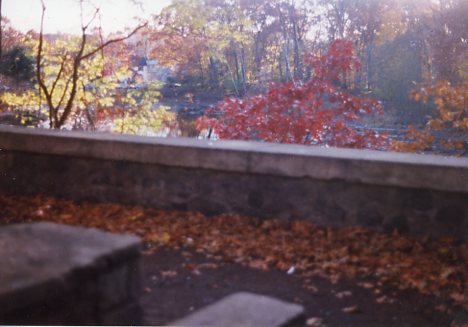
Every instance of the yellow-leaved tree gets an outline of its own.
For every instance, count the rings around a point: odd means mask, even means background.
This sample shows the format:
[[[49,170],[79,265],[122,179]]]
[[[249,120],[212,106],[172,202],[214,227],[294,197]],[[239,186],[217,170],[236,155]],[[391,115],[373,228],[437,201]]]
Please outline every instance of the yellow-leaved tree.
[[[149,129],[157,130],[162,128],[162,121],[176,118],[163,107],[157,107],[160,83],[148,84],[138,89],[129,89],[126,81],[132,78],[133,73],[128,58],[116,56],[106,56],[106,49],[129,38],[144,28],[146,24],[140,25],[127,34],[105,40],[98,28],[91,34],[88,30],[99,12],[98,8],[87,24],[82,23],[80,35],[64,35],[58,38],[44,35],[43,31],[46,8],[42,1],[41,29],[38,34],[31,33],[24,37],[23,43],[35,58],[36,74],[33,87],[25,90],[6,92],[1,95],[1,102],[10,108],[22,111],[34,111],[48,118],[48,127],[55,129],[68,128],[88,129],[95,130],[98,124],[105,124],[113,121],[111,129],[118,132],[133,133]],[[137,124],[141,126],[131,126]]]

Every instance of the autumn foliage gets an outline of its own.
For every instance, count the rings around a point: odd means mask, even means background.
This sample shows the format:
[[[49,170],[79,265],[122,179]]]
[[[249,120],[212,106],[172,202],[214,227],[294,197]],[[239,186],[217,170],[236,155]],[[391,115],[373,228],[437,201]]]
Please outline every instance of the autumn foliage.
[[[381,292],[390,284],[402,290],[412,289],[426,295],[430,295],[445,302],[435,309],[447,312],[453,304],[468,310],[468,247],[450,238],[435,240],[416,238],[395,233],[391,234],[380,233],[359,227],[333,228],[320,228],[306,221],[288,221],[273,219],[261,219],[236,215],[224,215],[209,217],[197,212],[183,212],[114,204],[78,203],[45,196],[28,197],[7,195],[0,192],[1,223],[28,223],[42,221],[96,228],[117,233],[131,233],[142,237],[154,251],[160,247],[193,249],[199,252],[216,256],[225,261],[238,263],[261,270],[276,269],[286,271],[292,267],[296,267],[296,274],[304,279],[304,286],[313,295],[318,292],[311,281],[311,277],[318,276],[335,283],[342,278],[354,280],[362,287],[373,290],[378,303],[392,303],[396,300],[385,295]]]
[[[450,127],[458,129],[468,129],[468,81],[465,81],[457,85],[452,85],[450,82],[442,80],[437,82],[433,85],[418,88],[412,91],[411,95],[412,99],[426,103],[432,99],[436,106],[438,116],[432,119],[428,122],[429,126],[434,129],[439,129],[445,127]]]
[[[442,80],[430,85],[422,85],[417,87],[411,92],[410,96],[414,101],[427,103],[432,101],[435,105],[437,110],[437,116],[430,118],[424,130],[420,131],[409,125],[406,141],[395,141],[392,145],[392,150],[414,152],[429,149],[433,144],[435,140],[432,132],[446,128],[464,131],[468,131],[468,80],[456,85],[452,85],[449,81]],[[462,140],[443,140],[443,146],[447,148],[463,149],[466,143]]]
[[[378,101],[351,95],[341,87],[345,76],[361,67],[358,58],[354,56],[352,43],[344,40],[338,40],[333,42],[327,52],[320,56],[310,55],[305,59],[312,69],[312,78],[305,81],[296,80],[281,84],[271,85],[266,93],[247,97],[243,99],[229,98],[220,103],[211,112],[211,118],[205,117],[198,120],[198,129],[212,129],[221,139],[258,140],[273,142],[316,145],[324,145],[353,148],[369,148],[386,149],[388,142],[386,136],[370,130],[353,128],[349,123],[358,121],[363,114],[380,113],[382,109]]]

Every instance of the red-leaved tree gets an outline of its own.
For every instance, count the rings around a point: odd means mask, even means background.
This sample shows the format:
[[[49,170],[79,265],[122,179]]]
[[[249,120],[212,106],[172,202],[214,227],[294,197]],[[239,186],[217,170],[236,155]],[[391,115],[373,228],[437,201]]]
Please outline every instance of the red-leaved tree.
[[[197,122],[199,130],[211,129],[222,139],[253,140],[260,140],[271,142],[335,146],[340,147],[385,149],[389,146],[387,137],[374,131],[363,128],[356,129],[350,125],[365,114],[376,113],[381,113],[382,109],[378,101],[354,96],[344,91],[341,85],[346,76],[360,67],[360,63],[353,53],[353,47],[351,42],[343,40],[336,40],[331,45],[326,54],[321,56],[308,55],[306,62],[313,68],[312,78],[306,81],[293,81],[283,84],[272,84],[266,93],[247,97],[243,99],[233,98],[226,99],[215,107],[207,112],[207,116],[201,117]]]

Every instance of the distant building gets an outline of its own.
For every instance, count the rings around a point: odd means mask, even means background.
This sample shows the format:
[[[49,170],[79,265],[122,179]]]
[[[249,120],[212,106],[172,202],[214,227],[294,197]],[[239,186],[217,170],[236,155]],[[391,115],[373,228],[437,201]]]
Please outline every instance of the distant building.
[[[168,78],[172,76],[172,72],[170,69],[163,67],[159,64],[157,60],[148,60],[143,58],[138,66],[133,68],[135,72],[142,77],[143,81],[147,82],[151,82],[158,81],[166,82]]]

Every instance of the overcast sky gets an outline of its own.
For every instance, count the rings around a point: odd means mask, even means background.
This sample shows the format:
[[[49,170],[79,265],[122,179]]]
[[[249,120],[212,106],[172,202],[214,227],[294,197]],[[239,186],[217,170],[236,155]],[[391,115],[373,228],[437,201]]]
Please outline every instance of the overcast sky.
[[[134,5],[128,0],[85,0],[85,11],[89,20],[97,5],[100,9],[102,25],[105,33],[115,32],[120,30],[124,30],[125,27],[133,27],[137,25],[136,21],[133,18],[137,16],[141,18],[148,18],[155,13],[159,13],[162,8],[170,4],[171,0],[137,0],[143,4],[143,10],[138,6]],[[80,33],[80,23],[81,25],[79,0],[44,0],[47,8],[44,29],[46,33],[54,33],[58,32],[67,33]],[[3,15],[9,18],[15,28],[23,32],[33,29],[39,31],[41,12],[41,0],[3,0]]]

